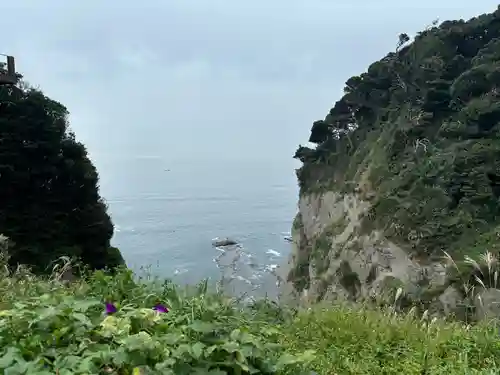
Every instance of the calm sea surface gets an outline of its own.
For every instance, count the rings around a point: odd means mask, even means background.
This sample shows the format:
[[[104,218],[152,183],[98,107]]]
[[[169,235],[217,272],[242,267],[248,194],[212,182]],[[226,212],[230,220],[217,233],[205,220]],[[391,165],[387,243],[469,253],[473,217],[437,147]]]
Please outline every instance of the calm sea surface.
[[[235,285],[261,286],[255,294],[272,291],[275,278],[266,277],[266,271],[287,259],[291,245],[283,238],[289,234],[296,208],[298,190],[294,172],[295,165],[293,160],[275,161],[209,161],[171,162],[167,159],[151,157],[113,159],[101,158],[94,160],[101,176],[101,192],[107,201],[115,226],[114,245],[120,248],[129,266],[138,271],[143,267],[150,267],[151,272],[160,276],[174,278],[181,282],[193,283],[207,277],[213,280],[220,278],[220,271],[214,259],[220,255],[227,265],[239,254]],[[212,240],[217,237],[229,237],[241,243],[241,249],[226,249],[226,253],[212,246]]]

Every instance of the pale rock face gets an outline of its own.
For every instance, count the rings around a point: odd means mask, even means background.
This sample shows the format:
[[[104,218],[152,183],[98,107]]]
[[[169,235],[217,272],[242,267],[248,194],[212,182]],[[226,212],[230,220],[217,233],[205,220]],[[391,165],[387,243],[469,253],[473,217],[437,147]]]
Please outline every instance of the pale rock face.
[[[361,199],[355,194],[343,194],[330,191],[319,194],[312,194],[301,197],[298,204],[299,212],[292,231],[293,241],[293,249],[288,264],[287,271],[301,268],[300,275],[306,281],[301,285],[296,285],[297,275],[293,273],[289,274],[288,281],[282,291],[283,295],[293,296],[301,305],[324,300],[355,300],[381,295],[388,286],[397,287],[402,285],[407,293],[418,290],[418,284],[424,281],[428,285],[439,286],[445,284],[445,266],[439,263],[421,264],[410,258],[405,250],[385,238],[382,232],[374,230],[367,232],[362,230],[362,224],[370,207],[370,202]]]
[[[496,319],[500,318],[500,289],[492,288],[488,288],[478,293],[475,298],[474,303],[476,310],[476,319]]]
[[[451,286],[450,286],[438,297],[437,301],[440,305],[440,309],[445,315],[449,315],[456,314],[460,308],[459,304],[461,301],[462,297],[458,290]]]

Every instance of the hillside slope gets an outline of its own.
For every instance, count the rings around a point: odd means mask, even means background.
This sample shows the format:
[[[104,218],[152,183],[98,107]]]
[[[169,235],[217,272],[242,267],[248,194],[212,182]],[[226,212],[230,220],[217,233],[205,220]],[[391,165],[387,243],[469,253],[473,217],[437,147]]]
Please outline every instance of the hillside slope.
[[[294,294],[316,300],[335,298],[359,299],[380,294],[382,290],[403,286],[407,294],[415,296],[430,290],[437,296],[448,287],[445,267],[440,261],[444,250],[456,258],[498,248],[500,207],[500,10],[466,21],[448,21],[419,33],[411,43],[407,34],[401,34],[395,51],[369,66],[366,72],[347,80],[343,94],[324,119],[313,124],[309,141],[316,144],[315,149],[300,146],[295,156],[304,163],[297,173],[301,189],[298,215],[294,224],[295,251],[290,261],[289,287]]]

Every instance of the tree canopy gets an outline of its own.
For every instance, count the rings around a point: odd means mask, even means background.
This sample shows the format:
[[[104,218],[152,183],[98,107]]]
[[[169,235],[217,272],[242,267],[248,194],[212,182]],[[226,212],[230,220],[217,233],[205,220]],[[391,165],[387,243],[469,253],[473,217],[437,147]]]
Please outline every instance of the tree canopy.
[[[38,272],[45,272],[52,262],[63,255],[80,258],[83,263],[95,269],[116,266],[123,263],[119,250],[110,246],[114,228],[105,203],[99,195],[98,186],[98,172],[88,157],[85,146],[76,140],[74,135],[68,128],[68,111],[63,105],[45,96],[41,90],[22,86],[0,86],[0,233],[8,237],[14,245],[8,249],[12,264],[27,264]]]
[[[304,164],[297,172],[302,195],[323,188],[353,193],[353,182],[369,190],[373,209],[365,220],[367,228],[377,227],[393,239],[409,245],[415,252],[428,255],[441,254],[441,250],[469,249],[486,238],[499,240],[500,217],[500,7],[496,11],[469,20],[447,21],[438,26],[435,22],[412,40],[405,34],[401,34],[393,52],[369,66],[366,72],[347,80],[343,95],[334,106],[325,119],[314,123],[309,141],[316,144],[315,148],[300,147],[295,156]],[[317,173],[318,169],[329,170],[335,173]],[[363,193],[358,185],[358,192]]]

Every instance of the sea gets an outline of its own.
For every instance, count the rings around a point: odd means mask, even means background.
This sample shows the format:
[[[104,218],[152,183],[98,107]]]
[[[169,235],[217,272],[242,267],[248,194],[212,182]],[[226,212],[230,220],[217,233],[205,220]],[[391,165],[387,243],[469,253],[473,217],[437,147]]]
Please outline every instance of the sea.
[[[285,263],[291,249],[289,238],[292,222],[297,210],[298,189],[294,170],[297,166],[293,160],[222,160],[213,161],[205,159],[174,161],[156,156],[129,156],[122,158],[100,158],[94,161],[100,173],[100,192],[107,202],[115,227],[115,233],[111,243],[120,249],[128,265],[139,275],[149,275],[172,279],[181,284],[195,284],[204,278],[216,283],[224,276],[224,286],[233,293],[242,293],[256,297],[276,295],[278,283],[274,270],[280,265]],[[237,242],[236,246],[216,247],[213,242],[219,238],[229,238]]]

